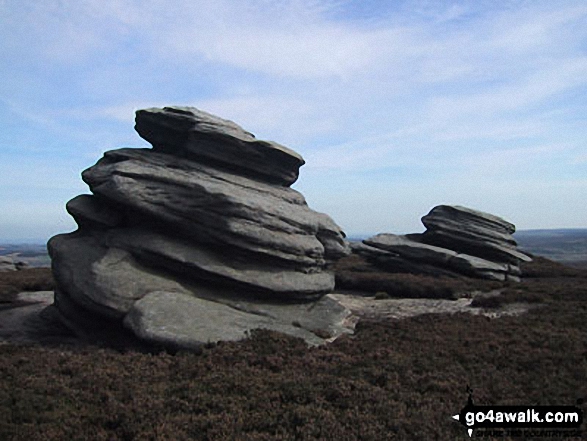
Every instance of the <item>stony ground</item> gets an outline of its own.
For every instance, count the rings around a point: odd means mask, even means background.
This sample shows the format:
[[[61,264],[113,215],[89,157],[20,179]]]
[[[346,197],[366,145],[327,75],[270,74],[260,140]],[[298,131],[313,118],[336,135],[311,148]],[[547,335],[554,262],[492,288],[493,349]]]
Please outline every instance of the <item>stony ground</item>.
[[[522,302],[534,306],[526,313],[495,318],[465,313],[426,314],[398,319],[391,315],[364,314],[355,335],[342,338],[326,346],[308,349],[301,341],[270,332],[259,332],[242,342],[213,345],[198,353],[151,353],[117,349],[50,339],[42,344],[0,344],[0,439],[29,440],[95,439],[100,440],[186,439],[207,440],[244,439],[259,440],[298,440],[469,439],[463,427],[450,418],[466,404],[466,387],[473,388],[476,404],[549,404],[570,405],[587,396],[587,272],[539,259],[526,269],[527,279],[520,285],[503,287],[501,295],[460,300],[497,312]],[[16,276],[0,276],[0,309],[5,312],[33,306],[34,295],[24,298],[13,292],[23,286]],[[377,297],[358,296],[353,300],[389,311],[393,302],[405,309],[409,302],[386,298],[380,291]],[[50,289],[48,280],[32,283],[32,275],[22,274],[36,290]],[[410,305],[422,308],[422,301],[413,298]],[[433,300],[444,307],[451,300]],[[411,290],[416,293],[417,280],[413,279]]]
[[[368,319],[376,321],[384,321],[392,319],[401,319],[426,314],[446,314],[465,313],[493,318],[523,314],[533,307],[540,306],[536,304],[532,305],[524,302],[509,303],[498,308],[489,308],[473,307],[474,298],[462,298],[453,300],[441,299],[432,299],[414,298],[403,299],[390,298],[378,299],[371,296],[343,293],[335,293],[330,295],[350,310],[360,319]],[[500,290],[496,290],[486,294],[487,298],[500,295]]]

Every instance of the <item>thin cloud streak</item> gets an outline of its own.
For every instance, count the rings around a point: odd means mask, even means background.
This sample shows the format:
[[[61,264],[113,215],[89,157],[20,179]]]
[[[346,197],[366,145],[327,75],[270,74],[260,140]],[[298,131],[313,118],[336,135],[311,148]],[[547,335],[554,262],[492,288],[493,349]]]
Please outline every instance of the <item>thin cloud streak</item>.
[[[587,133],[581,114],[587,94],[587,8],[572,1],[550,2],[456,2],[450,5],[421,1],[383,2],[371,14],[353,1],[283,1],[179,0],[172,5],[162,0],[144,0],[139,7],[131,0],[46,1],[32,4],[10,0],[0,3],[0,76],[7,79],[0,86],[0,123],[20,128],[5,132],[6,149],[76,157],[76,164],[89,166],[102,151],[123,145],[146,146],[132,130],[135,109],[175,104],[192,105],[233,120],[263,139],[272,139],[302,152],[308,163],[302,176],[310,182],[302,185],[309,199],[320,201],[317,210],[339,204],[334,213],[347,220],[356,210],[341,196],[325,187],[355,176],[366,203],[396,203],[419,197],[479,202],[467,189],[466,180],[485,179],[478,186],[496,199],[495,177],[530,190],[539,161],[548,162],[553,186],[565,179],[554,174],[568,166],[576,176],[585,162],[581,153]],[[550,218],[576,225],[587,217],[587,211],[564,217],[558,209]],[[395,188],[373,189],[370,184],[374,176]],[[460,172],[462,188],[457,191],[448,184]],[[50,186],[51,173],[42,171],[39,185]],[[348,221],[350,230],[363,230],[359,222]],[[481,204],[490,208],[503,206],[503,201]],[[387,223],[380,214],[370,225]],[[487,173],[472,173],[488,162]],[[1,161],[13,160],[0,150]],[[406,185],[400,185],[394,175],[401,175]]]

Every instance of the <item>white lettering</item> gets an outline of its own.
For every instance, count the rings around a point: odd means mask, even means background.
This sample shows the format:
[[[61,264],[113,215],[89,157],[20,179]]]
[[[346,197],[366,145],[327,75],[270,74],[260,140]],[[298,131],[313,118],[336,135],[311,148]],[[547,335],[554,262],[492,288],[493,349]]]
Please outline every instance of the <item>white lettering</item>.
[[[474,425],[475,415],[475,414],[471,412],[467,412],[465,416],[466,420],[466,424],[470,426]]]
[[[514,413],[507,413],[505,414],[506,418],[506,422],[515,422],[516,420],[516,414]]]
[[[541,423],[542,421],[543,420],[539,417],[539,413],[532,409],[531,421],[534,423]]]

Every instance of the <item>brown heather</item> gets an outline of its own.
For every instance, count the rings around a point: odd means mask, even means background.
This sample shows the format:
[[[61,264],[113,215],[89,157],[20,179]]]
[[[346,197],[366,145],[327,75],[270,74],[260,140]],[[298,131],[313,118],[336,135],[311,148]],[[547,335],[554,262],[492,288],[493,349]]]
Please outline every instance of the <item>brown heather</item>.
[[[257,332],[242,342],[211,345],[198,354],[119,352],[111,349],[88,346],[34,346],[0,345],[0,440],[243,440],[441,440],[468,439],[463,427],[450,418],[466,404],[466,386],[472,387],[476,404],[543,404],[572,405],[580,398],[587,398],[587,271],[570,269],[539,258],[523,268],[529,277],[520,284],[508,286],[503,296],[542,303],[523,316],[492,319],[464,314],[452,315],[429,314],[409,319],[359,323],[356,334],[323,347],[309,349],[299,340],[269,332]],[[424,285],[431,286],[428,278],[421,278]],[[412,290],[419,278],[410,279]],[[587,405],[581,405],[587,417]]]
[[[467,292],[474,290],[488,291],[494,289],[504,287],[503,283],[458,276],[452,277],[442,276],[417,275],[406,273],[392,273],[383,271],[360,256],[354,254],[336,262],[333,267],[336,275],[336,286],[338,290],[361,291],[370,293],[385,292],[391,297],[406,298],[456,298]]]
[[[10,304],[15,300],[18,293],[25,291],[46,291],[53,290],[54,284],[50,268],[30,268],[20,271],[0,272],[0,309],[15,306]]]

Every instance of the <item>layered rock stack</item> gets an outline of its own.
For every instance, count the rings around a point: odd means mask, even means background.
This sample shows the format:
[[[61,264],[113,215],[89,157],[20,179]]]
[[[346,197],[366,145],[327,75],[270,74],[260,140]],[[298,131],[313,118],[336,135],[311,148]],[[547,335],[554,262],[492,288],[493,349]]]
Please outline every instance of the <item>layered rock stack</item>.
[[[510,280],[519,281],[521,261],[531,261],[530,257],[518,251],[512,235],[515,231],[514,225],[496,216],[460,206],[439,205],[421,219],[427,229],[424,233],[404,235],[380,234],[363,241],[362,245],[355,247],[358,252],[385,265],[388,270],[436,275],[448,275],[461,274],[474,277],[500,281]]]
[[[295,182],[304,160],[298,153],[276,143],[259,140],[236,124],[193,108],[168,107],[136,111],[136,131],[152,144],[152,149],[122,149],[105,152],[104,157],[81,174],[93,194],[78,196],[67,203],[67,209],[78,224],[78,231],[53,237],[48,244],[56,283],[55,304],[64,321],[72,327],[78,329],[120,324],[142,340],[175,347],[193,347],[211,341],[240,339],[253,328],[270,328],[305,338],[309,343],[318,343],[346,331],[341,322],[349,312],[324,295],[334,289],[334,276],[325,270],[326,262],[348,254],[348,247],[341,229],[326,215],[310,210],[302,194],[288,187]]]

